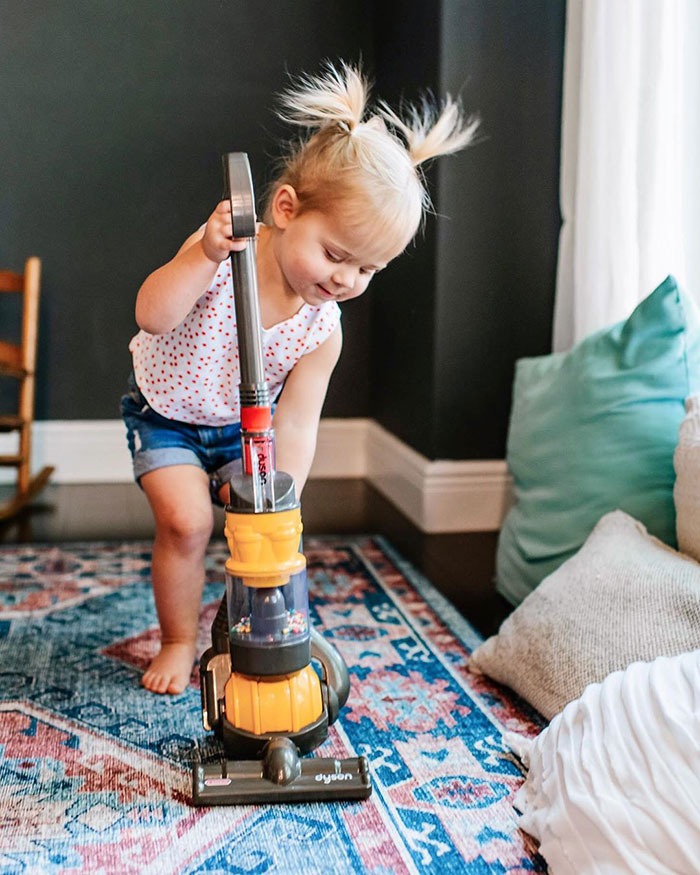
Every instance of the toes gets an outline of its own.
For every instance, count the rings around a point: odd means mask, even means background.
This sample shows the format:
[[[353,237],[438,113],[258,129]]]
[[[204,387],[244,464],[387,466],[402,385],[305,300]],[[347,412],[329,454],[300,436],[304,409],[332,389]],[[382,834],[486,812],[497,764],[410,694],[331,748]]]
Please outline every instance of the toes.
[[[183,692],[189,682],[190,675],[181,677],[176,674],[174,676],[168,675],[164,675],[151,671],[147,671],[142,677],[141,682],[144,687],[152,692],[160,694],[168,693],[173,694],[178,694]]]
[[[178,679],[173,679],[170,683],[167,688],[167,692],[173,694],[178,694],[184,691],[188,681],[183,682]]]
[[[147,671],[142,678],[142,685],[150,691],[156,693],[165,693],[168,685],[168,680],[161,675],[151,671]]]
[[[189,684],[192,671],[193,653],[189,647],[184,648],[165,644],[160,653],[155,657],[142,676],[142,685],[150,691],[159,694],[181,694]]]

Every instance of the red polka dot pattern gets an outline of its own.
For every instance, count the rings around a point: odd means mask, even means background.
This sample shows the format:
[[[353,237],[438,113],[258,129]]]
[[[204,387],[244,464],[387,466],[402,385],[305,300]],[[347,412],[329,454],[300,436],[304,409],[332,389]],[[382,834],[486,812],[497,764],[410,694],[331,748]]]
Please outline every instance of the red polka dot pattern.
[[[200,425],[218,426],[240,421],[238,387],[240,382],[234,302],[230,263],[227,259],[220,266],[209,290],[200,298],[180,325],[167,334],[153,335],[140,331],[131,341],[129,348],[132,352],[136,382],[149,404],[155,411],[168,418]],[[263,353],[265,372],[272,399],[277,397],[287,375],[303,355],[314,350],[329,337],[340,321],[340,309],[335,302],[319,306],[304,305],[293,317],[263,331]]]

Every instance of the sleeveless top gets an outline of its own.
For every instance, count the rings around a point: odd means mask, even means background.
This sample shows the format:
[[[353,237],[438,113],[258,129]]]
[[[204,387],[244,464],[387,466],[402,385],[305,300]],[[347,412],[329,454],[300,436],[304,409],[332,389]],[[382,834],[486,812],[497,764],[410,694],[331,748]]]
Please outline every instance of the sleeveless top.
[[[227,258],[220,265],[209,289],[202,295],[182,322],[169,333],[152,335],[142,330],[132,338],[129,347],[133,357],[134,373],[137,385],[153,410],[167,418],[198,425],[221,426],[240,422],[240,410],[238,388],[240,381],[234,301],[230,262]],[[264,369],[272,401],[279,395],[286,377],[301,357],[319,347],[339,325],[341,309],[334,301],[318,306],[304,304],[295,315],[269,329],[262,329]]]

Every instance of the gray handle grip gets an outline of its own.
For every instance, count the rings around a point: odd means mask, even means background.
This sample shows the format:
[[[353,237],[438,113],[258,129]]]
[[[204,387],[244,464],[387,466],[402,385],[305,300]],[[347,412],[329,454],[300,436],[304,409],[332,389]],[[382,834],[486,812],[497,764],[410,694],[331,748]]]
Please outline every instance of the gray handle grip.
[[[261,321],[257,279],[256,252],[256,216],[252,178],[247,153],[233,152],[223,155],[224,182],[226,198],[230,201],[233,225],[233,235],[237,238],[249,238],[248,246],[244,250],[230,253],[236,314],[241,378],[241,402],[247,406],[269,406],[269,398],[264,372],[261,329]]]

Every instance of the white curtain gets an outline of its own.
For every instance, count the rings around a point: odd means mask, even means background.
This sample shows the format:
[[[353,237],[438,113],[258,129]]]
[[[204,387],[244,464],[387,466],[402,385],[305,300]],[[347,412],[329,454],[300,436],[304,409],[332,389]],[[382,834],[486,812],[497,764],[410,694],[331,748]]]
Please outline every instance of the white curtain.
[[[700,301],[700,0],[568,0],[562,126],[561,203],[563,223],[560,236],[553,344],[555,350],[566,350],[590,333],[623,318],[670,273]]]

